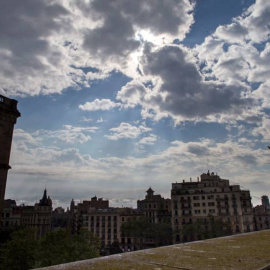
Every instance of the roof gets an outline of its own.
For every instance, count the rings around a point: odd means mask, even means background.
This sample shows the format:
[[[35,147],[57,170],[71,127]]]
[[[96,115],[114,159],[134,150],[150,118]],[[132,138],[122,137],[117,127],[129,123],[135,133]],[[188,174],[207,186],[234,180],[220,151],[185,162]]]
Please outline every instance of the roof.
[[[154,189],[153,191],[151,187],[145,192],[150,193],[154,193]]]
[[[126,253],[77,262],[52,267],[42,268],[49,270],[89,270],[122,270],[131,269],[150,270],[189,269],[201,269],[210,270],[223,269],[248,270],[259,269],[270,264],[270,229],[265,231],[255,232],[231,236],[181,244],[158,248]]]

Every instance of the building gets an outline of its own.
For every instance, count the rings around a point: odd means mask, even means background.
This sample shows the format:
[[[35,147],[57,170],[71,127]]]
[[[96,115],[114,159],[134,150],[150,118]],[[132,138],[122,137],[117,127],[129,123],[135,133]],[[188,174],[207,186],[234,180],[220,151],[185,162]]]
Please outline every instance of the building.
[[[257,206],[253,208],[254,222],[254,227],[256,231],[268,229],[270,229],[270,213],[269,200],[268,196],[265,195],[261,197],[261,199],[262,205],[257,205]]]
[[[0,227],[1,223],[2,212],[4,201],[7,177],[9,168],[11,168],[9,164],[10,155],[12,139],[14,126],[16,123],[18,117],[20,117],[20,113],[17,109],[17,101],[0,95]]]
[[[81,227],[87,228],[91,232],[99,237],[101,242],[102,248],[103,250],[110,245],[114,243],[118,243],[120,247],[123,251],[128,251],[140,249],[139,242],[136,246],[136,238],[135,240],[132,238],[123,236],[121,232],[121,228],[122,224],[128,221],[138,219],[144,216],[143,213],[135,209],[129,208],[119,208],[109,207],[109,200],[104,200],[95,196],[89,201],[84,201],[75,205],[73,198],[70,205],[71,225],[72,230],[74,233],[78,232]]]
[[[98,198],[95,196],[96,197],[92,197],[90,201],[88,200],[84,200],[83,202],[79,203],[76,206],[74,201],[73,198],[70,205],[69,220],[69,226],[70,226],[73,233],[74,233],[78,232],[83,225],[83,215],[87,213],[90,208],[99,209],[105,209],[109,208],[109,201],[107,200],[103,200],[103,198]]]
[[[65,211],[65,209],[61,207],[56,207],[52,212],[52,229],[55,230],[53,229],[63,228],[67,228],[69,223],[69,210]]]
[[[190,241],[204,238],[204,236],[199,232],[195,230],[195,226],[191,225],[196,223],[197,225],[202,224],[201,227],[204,232],[211,231],[218,222],[221,230],[228,230],[232,233],[242,233],[252,231],[254,230],[253,223],[253,216],[251,198],[249,190],[242,190],[239,185],[230,185],[229,180],[222,179],[217,175],[209,172],[201,174],[201,180],[197,179],[197,182],[192,182],[192,178],[188,183],[184,180],[180,183],[173,183],[171,192],[172,206],[172,227],[174,235],[174,242]],[[188,232],[187,228],[191,228],[193,226],[192,230]],[[217,236],[215,231],[213,237]]]
[[[22,207],[17,206],[15,200],[7,199],[8,200],[4,200],[3,212],[2,213],[2,229],[14,229],[20,226],[21,215],[22,211]]]
[[[162,197],[158,194],[154,196],[154,189],[153,191],[151,187],[145,192],[147,193],[144,200],[138,200],[137,203],[137,208],[138,210],[143,212],[145,216],[149,219],[150,223],[171,223],[171,199],[166,199]]]
[[[266,209],[270,209],[270,205],[268,196],[264,195],[261,197],[262,206],[263,205]]]
[[[52,201],[48,195],[47,197],[47,192],[45,188],[44,193],[42,199],[37,203],[33,206],[23,206],[22,209],[21,221],[21,225],[26,227],[30,227],[36,230],[36,236],[37,238],[42,236],[46,234],[47,232],[51,230],[52,210]]]
[[[119,243],[120,247],[123,251],[131,251],[140,249],[140,243],[133,238],[123,236],[121,232],[121,228],[122,224],[128,221],[136,220],[143,217],[143,213],[131,208],[111,208],[101,209],[89,208],[87,213],[83,214],[83,227],[88,228],[89,230],[100,238],[102,247],[103,248],[115,242]]]

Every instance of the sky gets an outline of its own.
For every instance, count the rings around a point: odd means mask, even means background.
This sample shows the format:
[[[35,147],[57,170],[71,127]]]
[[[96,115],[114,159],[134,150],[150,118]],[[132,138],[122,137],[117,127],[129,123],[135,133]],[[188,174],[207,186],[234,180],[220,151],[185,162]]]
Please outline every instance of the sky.
[[[77,202],[96,196],[109,199],[112,206],[136,206],[136,201],[143,198],[149,186],[166,198],[170,197],[171,183],[191,178],[196,181],[197,177],[208,170],[217,173],[220,177],[251,191],[253,205],[259,204],[261,195],[269,195],[270,150],[266,149],[270,142],[270,90],[270,1],[260,0],[138,0],[134,1],[122,0],[0,0],[0,94],[16,99],[21,116],[15,125],[10,163],[13,169],[9,171],[6,198],[16,199],[18,203],[32,204],[41,198],[45,186],[55,206],[68,206],[73,197]]]

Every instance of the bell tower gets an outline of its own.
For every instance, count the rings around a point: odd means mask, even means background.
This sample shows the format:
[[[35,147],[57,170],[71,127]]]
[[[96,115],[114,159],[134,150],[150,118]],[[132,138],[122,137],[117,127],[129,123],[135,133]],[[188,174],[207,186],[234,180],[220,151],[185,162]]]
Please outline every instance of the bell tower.
[[[17,101],[0,95],[0,225],[1,227],[1,222],[3,205],[5,193],[6,185],[8,170],[11,168],[9,164],[10,155],[12,139],[14,126],[16,123],[18,117],[20,117],[20,113],[17,109]]]

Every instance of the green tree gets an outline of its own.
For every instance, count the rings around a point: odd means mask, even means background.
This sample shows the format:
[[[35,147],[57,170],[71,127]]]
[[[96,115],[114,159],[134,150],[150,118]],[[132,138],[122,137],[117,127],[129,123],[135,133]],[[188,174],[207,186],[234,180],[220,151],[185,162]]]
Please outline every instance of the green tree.
[[[86,229],[81,229],[78,234],[72,235],[68,229],[57,229],[59,230],[49,232],[42,238],[40,240],[39,250],[36,257],[37,261],[36,266],[43,267],[75,261],[94,258],[99,256],[100,244],[99,238],[95,236],[89,231]]]
[[[217,220],[212,217],[210,217],[205,220],[203,219],[197,219],[196,222],[191,223],[183,225],[183,236],[191,241],[195,240],[196,239],[206,239],[224,236],[229,235],[232,233],[230,224],[221,220]]]
[[[5,243],[1,246],[0,255],[0,270],[27,270],[33,268],[35,265],[35,258],[36,252],[38,248],[38,243],[35,239],[35,230],[27,228],[27,229],[19,230],[14,232],[11,237],[11,240]]]
[[[68,229],[59,229],[48,233],[38,240],[35,237],[35,231],[30,229],[24,229],[14,232],[11,236],[11,240],[3,244],[0,251],[0,270],[26,270],[39,267],[43,267],[75,261],[94,258],[99,256],[100,244],[99,238],[93,235],[92,233],[85,229],[81,229],[78,234],[72,235]]]
[[[129,237],[133,237],[135,246],[137,243],[140,249],[145,248],[145,245],[146,239],[153,239],[154,242],[156,246],[159,246],[171,244],[172,240],[172,232],[170,224],[164,223],[150,223],[148,219],[146,218],[139,218],[141,219],[133,220],[129,221],[122,224],[121,231],[124,236]]]

